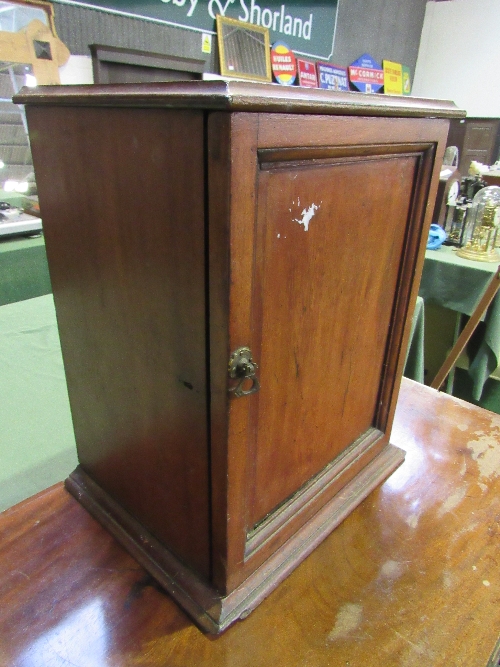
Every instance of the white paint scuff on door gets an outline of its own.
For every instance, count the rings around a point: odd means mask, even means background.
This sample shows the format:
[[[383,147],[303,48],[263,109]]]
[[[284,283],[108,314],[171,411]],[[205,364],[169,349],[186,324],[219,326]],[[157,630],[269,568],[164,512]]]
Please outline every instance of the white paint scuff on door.
[[[304,230],[308,232],[309,224],[316,211],[321,207],[313,203],[309,208],[303,210],[301,216],[302,214],[302,219],[295,218],[294,221],[304,226]]]

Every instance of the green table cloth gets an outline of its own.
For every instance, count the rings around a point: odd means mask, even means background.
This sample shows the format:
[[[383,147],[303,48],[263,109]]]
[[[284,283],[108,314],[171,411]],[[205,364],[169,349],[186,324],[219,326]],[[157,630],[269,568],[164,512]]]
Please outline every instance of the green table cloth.
[[[407,353],[404,372],[404,376],[424,384],[424,300],[418,295],[415,308],[413,315],[410,333],[410,341]]]
[[[0,240],[0,306],[52,293],[51,286],[43,237],[32,238],[17,237],[17,238]]]
[[[466,315],[471,315],[496,271],[500,262],[489,263],[469,260],[458,257],[455,250],[449,246],[443,246],[437,250],[427,250],[419,293],[426,303],[433,303]],[[469,373],[473,381],[473,396],[475,400],[480,400],[484,384],[492,372],[498,367],[500,359],[500,291],[488,309],[484,319],[485,331],[478,350],[470,364]]]
[[[65,478],[77,465],[76,448],[52,294],[0,306],[0,467],[0,511]]]

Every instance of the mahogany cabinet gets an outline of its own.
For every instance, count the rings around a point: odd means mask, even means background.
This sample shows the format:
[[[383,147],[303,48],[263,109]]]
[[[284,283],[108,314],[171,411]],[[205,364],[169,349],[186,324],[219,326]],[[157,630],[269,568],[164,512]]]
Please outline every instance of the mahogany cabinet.
[[[21,92],[15,102],[25,102],[80,465],[67,481],[67,487],[148,569],[202,628],[216,633],[250,612],[366,495],[402,462],[404,453],[388,444],[424,250],[449,123],[461,113],[450,103],[222,81],[147,85],[56,87]]]
[[[447,142],[447,146],[457,146],[459,150],[459,163],[458,168],[462,176],[467,176],[471,162],[476,161],[489,165],[495,162],[499,156],[500,130],[500,119],[488,118],[469,118],[451,121],[449,134]]]

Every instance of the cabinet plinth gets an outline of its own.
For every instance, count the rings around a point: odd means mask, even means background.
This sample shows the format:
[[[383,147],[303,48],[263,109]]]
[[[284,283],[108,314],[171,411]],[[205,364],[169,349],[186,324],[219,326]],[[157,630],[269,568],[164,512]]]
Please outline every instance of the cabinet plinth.
[[[304,90],[233,82],[188,82],[172,84],[50,88],[46,91],[23,91],[15,101],[25,103],[80,467],[67,479],[67,488],[138,559],[204,630],[217,633],[246,615],[404,459],[404,453],[388,443],[430,219],[449,122],[461,114],[450,103]]]

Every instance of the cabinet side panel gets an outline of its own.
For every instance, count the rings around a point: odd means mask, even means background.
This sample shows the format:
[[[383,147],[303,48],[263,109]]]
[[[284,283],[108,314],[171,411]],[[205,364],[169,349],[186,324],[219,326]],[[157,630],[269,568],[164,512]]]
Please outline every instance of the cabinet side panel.
[[[53,289],[80,463],[89,475],[169,549],[204,576],[210,576],[205,308],[204,187],[203,112],[154,109],[28,108],[28,119]]]

